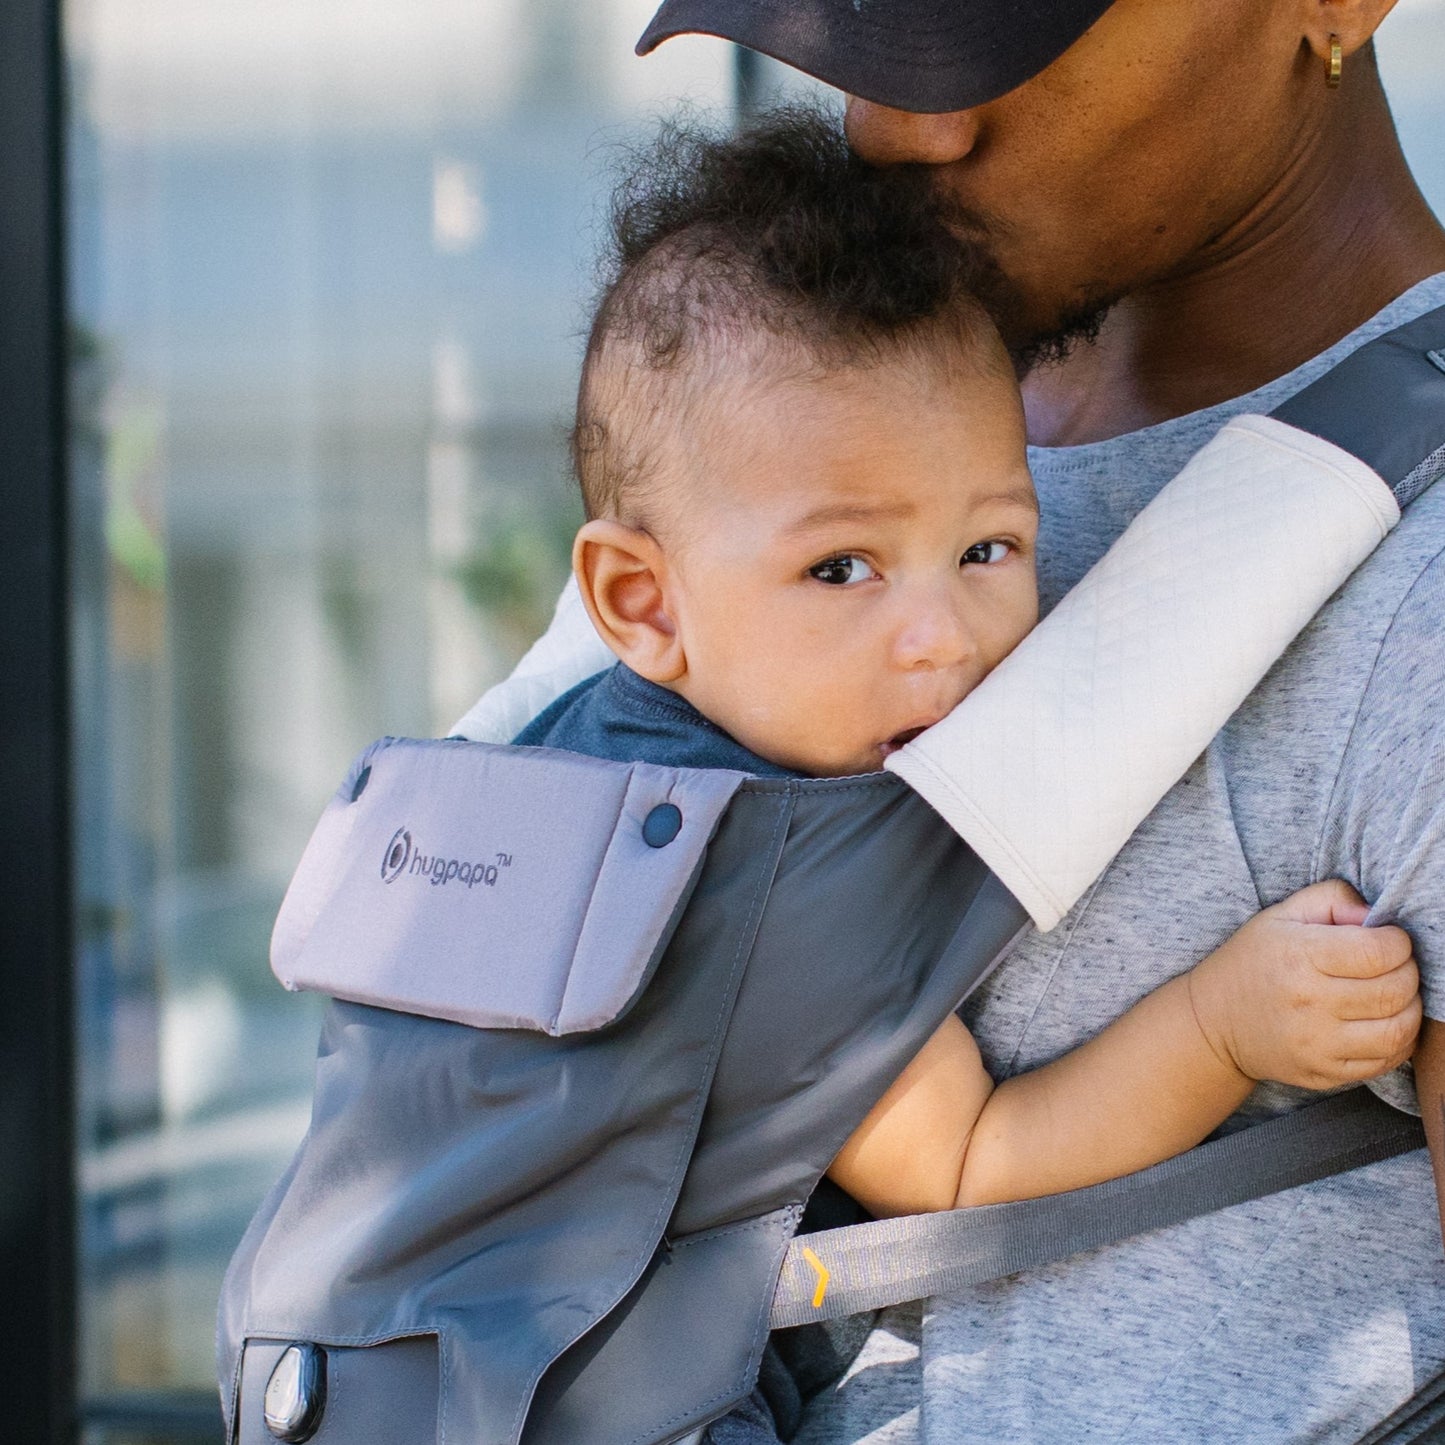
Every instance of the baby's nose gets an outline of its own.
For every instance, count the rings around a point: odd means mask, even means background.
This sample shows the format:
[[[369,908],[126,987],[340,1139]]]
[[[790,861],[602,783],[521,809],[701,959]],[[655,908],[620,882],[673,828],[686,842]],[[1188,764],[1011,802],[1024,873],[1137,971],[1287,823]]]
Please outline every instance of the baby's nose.
[[[971,660],[977,654],[977,640],[965,609],[954,600],[937,599],[914,611],[900,632],[898,643],[898,661],[907,670],[933,670],[954,667]]]

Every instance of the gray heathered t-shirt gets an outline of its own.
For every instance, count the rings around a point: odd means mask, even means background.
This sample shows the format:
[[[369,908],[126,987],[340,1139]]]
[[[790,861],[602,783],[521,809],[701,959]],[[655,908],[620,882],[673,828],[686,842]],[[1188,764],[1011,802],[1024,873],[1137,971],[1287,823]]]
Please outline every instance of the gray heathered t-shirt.
[[[1445,1365],[1445,1266],[1427,1157],[1422,1150],[954,1296],[889,1312],[844,1383],[811,1407],[799,1438],[806,1445],[896,1442],[1354,1442]],[[1185,778],[1154,811],[1094,890],[1049,935],[1029,937],[965,1011],[993,1075],[1001,1078],[1036,1066],[1083,1042],[1153,988],[1195,963],[1261,907],[1314,880],[1343,876],[1374,902],[1379,921],[1399,920],[1414,936],[1430,1017],[1445,1018],[1445,480],[1415,503],[1393,535],[1324,609]],[[1148,500],[1232,414],[1268,411],[1361,342],[1445,302],[1445,273],[1421,283],[1336,347],[1273,384],[1238,400],[1106,442],[1031,453],[1043,510],[1041,553],[1046,606],[1076,582]],[[1304,1094],[1264,1085],[1245,1108],[1249,1118],[1284,1112]],[[1413,1098],[1398,1075],[1378,1089],[1395,1103]],[[1253,546],[1245,522],[1237,545]]]

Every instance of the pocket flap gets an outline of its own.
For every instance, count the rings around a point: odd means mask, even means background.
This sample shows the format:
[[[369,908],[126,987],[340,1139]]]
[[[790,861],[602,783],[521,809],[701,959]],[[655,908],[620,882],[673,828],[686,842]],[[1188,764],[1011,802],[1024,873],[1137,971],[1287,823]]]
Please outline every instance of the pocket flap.
[[[746,774],[609,762],[555,750],[499,747],[456,740],[383,739],[364,753],[322,816],[286,894],[272,937],[272,968],[285,987],[486,1028],[518,1028],[560,1035],[597,1029],[619,1018],[645,985],[689,893],[714,830]]]

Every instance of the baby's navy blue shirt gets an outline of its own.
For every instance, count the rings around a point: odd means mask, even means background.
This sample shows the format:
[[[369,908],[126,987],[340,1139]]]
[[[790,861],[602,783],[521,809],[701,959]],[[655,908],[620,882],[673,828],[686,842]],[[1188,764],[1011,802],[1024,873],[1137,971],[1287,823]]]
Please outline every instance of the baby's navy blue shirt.
[[[642,761],[677,767],[728,769],[766,777],[790,777],[798,775],[750,752],[680,696],[638,675],[620,663],[585,680],[557,699],[514,737],[514,745],[557,748],[605,759],[625,762]]]

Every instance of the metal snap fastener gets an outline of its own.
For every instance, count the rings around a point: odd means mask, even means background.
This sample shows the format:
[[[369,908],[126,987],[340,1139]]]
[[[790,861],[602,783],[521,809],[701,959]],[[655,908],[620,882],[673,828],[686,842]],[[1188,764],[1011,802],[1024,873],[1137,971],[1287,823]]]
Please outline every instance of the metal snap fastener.
[[[680,809],[668,802],[656,806],[648,813],[642,828],[643,839],[651,848],[662,848],[671,843],[679,834],[683,820]]]
[[[266,1428],[273,1437],[290,1445],[299,1445],[312,1437],[319,1426],[324,1409],[326,1392],[326,1353],[315,1343],[299,1342],[286,1347],[273,1369],[264,1392],[263,1417]]]

